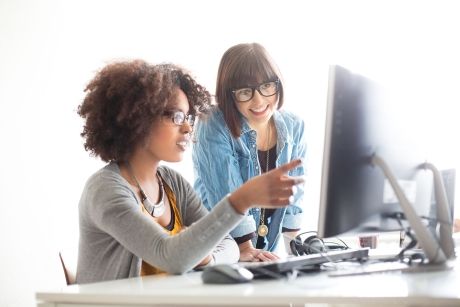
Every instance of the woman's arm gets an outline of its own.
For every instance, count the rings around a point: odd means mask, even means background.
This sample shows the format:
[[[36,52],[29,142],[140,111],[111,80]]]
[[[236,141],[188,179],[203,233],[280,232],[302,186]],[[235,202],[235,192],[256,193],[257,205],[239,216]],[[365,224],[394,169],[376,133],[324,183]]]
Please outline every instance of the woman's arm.
[[[196,141],[193,146],[192,155],[196,180],[195,185],[195,189],[202,199],[205,206],[210,210],[224,197],[228,194],[233,192],[243,184],[243,180],[240,171],[240,162],[235,156],[232,138],[229,131],[219,113],[213,113],[209,118],[199,121],[195,129],[195,137]],[[241,237],[256,231],[256,226],[252,215],[246,214],[238,226],[234,228],[231,232],[232,237],[237,238]],[[245,163],[249,163],[248,159]]]
[[[293,144],[292,153],[289,160],[301,159],[303,164],[290,172],[292,176],[305,176],[305,167],[307,146],[304,132],[305,128],[304,121],[292,115],[290,116],[294,123],[290,132],[292,134]],[[282,226],[285,232],[290,232],[288,231],[297,232],[301,227],[304,202],[304,184],[296,186],[297,191],[294,197],[294,202],[287,207],[285,217]]]
[[[213,212],[208,214],[182,232],[174,236],[167,235],[161,226],[154,222],[139,209],[140,205],[129,187],[119,179],[112,177],[90,183],[89,194],[84,197],[92,198],[92,205],[88,207],[89,211],[87,215],[100,230],[108,234],[132,253],[154,266],[169,273],[182,273],[192,269],[202,261],[222,240],[233,227],[240,221],[242,216],[233,209],[226,197],[218,204]]]
[[[169,185],[173,187],[181,213],[182,220],[183,220],[186,226],[191,225],[208,214],[208,212],[204,207],[199,197],[187,180],[178,173],[171,169],[167,168],[162,168],[162,174]],[[231,236],[226,235],[217,245],[211,253],[206,258],[202,260],[198,266],[223,263],[236,263],[239,259],[239,252],[237,244]]]
[[[219,200],[229,193],[233,191],[243,184],[243,180],[238,167],[239,162],[235,156],[232,137],[224,122],[219,122],[219,113],[213,113],[210,117],[197,123],[194,134],[195,142],[193,145],[192,154],[195,176],[197,180],[196,188],[198,188],[198,193],[204,201],[205,205],[208,209],[212,209]]]
[[[173,236],[169,236],[158,223],[153,223],[150,217],[141,212],[136,197],[123,178],[114,172],[108,171],[92,178],[85,188],[80,206],[81,218],[86,219],[80,226],[93,228],[92,234],[94,238],[90,242],[92,254],[98,254],[97,249],[108,257],[114,256],[107,252],[108,248],[113,248],[113,244],[121,244],[124,248],[155,267],[170,273],[183,273],[192,269],[211,253],[227,234],[232,229],[236,226],[248,209],[259,204],[269,208],[285,207],[292,196],[293,186],[302,182],[297,178],[286,178],[285,174],[291,169],[299,165],[301,161],[294,161],[265,174],[252,179],[227,197],[220,201],[213,210],[191,225],[185,231]],[[110,259],[115,262],[120,259]],[[261,193],[252,193],[259,190]]]

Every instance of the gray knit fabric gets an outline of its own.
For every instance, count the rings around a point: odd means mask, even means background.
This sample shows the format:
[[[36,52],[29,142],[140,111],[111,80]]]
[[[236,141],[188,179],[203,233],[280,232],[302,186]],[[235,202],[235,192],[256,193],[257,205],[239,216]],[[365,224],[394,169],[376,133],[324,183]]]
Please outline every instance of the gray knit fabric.
[[[215,263],[233,263],[239,260],[239,250],[233,239],[227,235],[242,219],[243,215],[237,213],[225,197],[210,213],[206,210],[191,186],[180,174],[165,166],[159,166],[159,172],[164,180],[174,192],[181,218],[187,230],[173,236],[167,235],[162,227],[153,221],[140,210],[140,204],[127,181],[121,175],[117,163],[110,163],[89,178],[84,188],[79,205],[79,223],[80,233],[77,272],[77,284],[139,276],[142,259],[154,266],[172,274],[179,274],[191,270],[206,256],[212,251]]]

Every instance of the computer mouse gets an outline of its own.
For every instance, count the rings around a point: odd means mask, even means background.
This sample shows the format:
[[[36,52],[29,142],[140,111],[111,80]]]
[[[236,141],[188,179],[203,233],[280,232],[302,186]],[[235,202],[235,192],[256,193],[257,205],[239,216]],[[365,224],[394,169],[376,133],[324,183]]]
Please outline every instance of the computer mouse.
[[[252,272],[245,268],[239,266],[235,264],[219,264],[204,268],[202,275],[202,282],[209,284],[222,284],[243,283],[248,282],[253,279],[254,276]]]

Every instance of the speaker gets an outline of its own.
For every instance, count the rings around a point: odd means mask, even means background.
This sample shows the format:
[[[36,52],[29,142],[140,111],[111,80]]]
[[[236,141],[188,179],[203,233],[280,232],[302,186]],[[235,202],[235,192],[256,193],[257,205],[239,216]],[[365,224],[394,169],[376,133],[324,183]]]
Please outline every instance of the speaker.
[[[316,232],[312,231],[308,231],[300,234],[290,241],[290,248],[293,255],[298,256],[320,253],[336,250],[344,250],[349,248],[343,241],[337,242],[325,241],[318,237]],[[303,235],[307,235],[303,241],[302,237]]]

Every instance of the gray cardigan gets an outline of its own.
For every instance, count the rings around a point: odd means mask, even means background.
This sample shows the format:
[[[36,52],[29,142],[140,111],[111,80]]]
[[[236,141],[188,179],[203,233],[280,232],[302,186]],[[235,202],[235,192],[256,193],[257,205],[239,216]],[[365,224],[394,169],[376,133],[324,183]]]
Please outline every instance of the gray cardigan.
[[[188,229],[170,237],[159,224],[155,223],[140,210],[140,204],[127,181],[121,175],[117,163],[110,163],[89,178],[84,188],[79,205],[79,223],[80,233],[76,283],[85,283],[139,276],[142,259],[154,266],[173,274],[183,273],[192,269],[205,257],[212,252],[214,263],[233,263],[238,261],[239,257],[238,245],[227,235],[245,216],[237,213],[224,197],[211,213],[206,210],[191,186],[180,174],[165,166],[159,166],[159,173],[175,194],[182,221]]]

